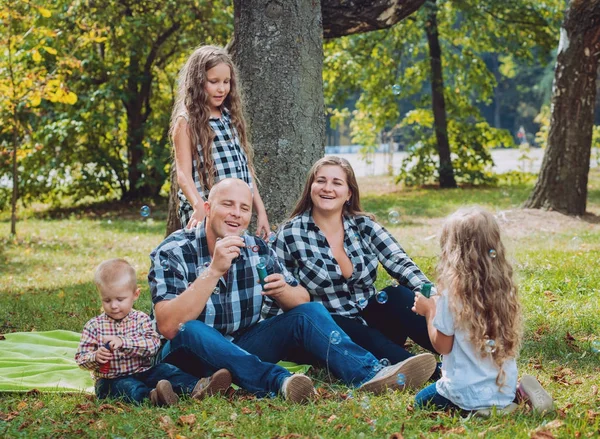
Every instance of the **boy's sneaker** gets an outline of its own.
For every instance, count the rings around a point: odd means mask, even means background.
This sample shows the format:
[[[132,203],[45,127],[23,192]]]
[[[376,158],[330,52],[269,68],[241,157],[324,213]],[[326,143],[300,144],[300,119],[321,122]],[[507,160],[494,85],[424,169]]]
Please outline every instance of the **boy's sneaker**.
[[[522,399],[530,403],[534,411],[541,414],[554,411],[554,410],[552,397],[546,392],[536,378],[530,375],[524,375],[519,382],[517,389],[518,393]]]
[[[160,406],[169,406],[177,404],[179,399],[178,395],[174,392],[171,383],[167,380],[160,380],[157,384],[155,389],[151,390],[149,396],[151,401],[153,405]]]
[[[232,383],[232,377],[230,372],[226,369],[218,369],[212,376],[199,379],[192,392],[191,397],[195,399],[200,400],[208,396],[225,393]]]
[[[303,403],[310,399],[315,393],[314,385],[310,378],[303,374],[294,374],[284,379],[281,389],[281,392],[285,400],[297,403]]]
[[[437,363],[434,355],[427,353],[414,356],[394,365],[384,367],[370,380],[360,386],[360,389],[377,394],[385,392],[386,388],[402,390],[407,387],[412,388],[420,388],[432,375],[436,369]]]

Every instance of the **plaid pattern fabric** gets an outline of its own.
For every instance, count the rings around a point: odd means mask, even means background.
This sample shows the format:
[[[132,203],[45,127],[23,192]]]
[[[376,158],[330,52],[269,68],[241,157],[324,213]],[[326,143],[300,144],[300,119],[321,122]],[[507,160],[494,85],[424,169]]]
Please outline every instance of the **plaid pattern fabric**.
[[[237,131],[231,120],[229,111],[224,107],[221,118],[210,118],[209,123],[215,134],[215,138],[212,147],[212,154],[214,161],[214,168],[215,172],[214,179],[215,183],[226,178],[238,178],[248,183],[251,188],[253,188],[253,180],[248,165],[248,159],[240,143]],[[181,189],[178,191],[179,205],[179,214],[182,227],[186,226],[193,212],[193,208],[186,198]],[[204,200],[208,199],[209,190],[202,187],[199,176],[197,172],[197,162],[194,160],[192,164],[192,174],[197,190]],[[197,145],[201,170],[203,167],[203,160],[202,145]],[[187,114],[181,116],[187,119]]]
[[[310,293],[312,301],[320,302],[333,314],[358,318],[362,303],[377,293],[375,285],[378,264],[381,263],[386,271],[401,284],[415,291],[419,291],[423,283],[428,282],[427,278],[407,255],[391,234],[382,226],[366,216],[343,216],[343,223],[345,232],[344,248],[353,265],[354,271],[349,279],[345,279],[324,235],[315,223],[309,210],[292,219],[281,228],[273,245],[278,256],[287,268]],[[275,315],[280,312],[275,303],[263,308],[263,316]]]
[[[132,310],[127,316],[120,320],[115,320],[103,313],[89,320],[83,328],[79,346],[74,359],[80,367],[90,370],[94,379],[103,378],[115,378],[145,371],[151,368],[153,358],[160,348],[160,336],[153,330],[150,318],[143,312]],[[123,342],[123,347],[113,352],[113,358],[110,362],[110,368],[107,374],[99,372],[100,364],[95,361],[95,353],[102,344],[103,336],[119,336]]]
[[[208,300],[204,309],[197,319],[216,329],[230,340],[242,331],[258,322],[263,301],[262,291],[256,266],[262,256],[266,261],[269,273],[282,273],[291,286],[298,283],[278,260],[274,251],[260,238],[244,233],[243,238],[246,244],[241,250],[240,256],[233,262],[227,274],[227,282],[222,276]],[[205,222],[192,229],[181,229],[171,234],[150,254],[151,266],[148,276],[152,298],[153,306],[161,301],[173,299],[186,290],[210,264],[211,260],[205,233]],[[154,312],[151,316],[156,327]]]

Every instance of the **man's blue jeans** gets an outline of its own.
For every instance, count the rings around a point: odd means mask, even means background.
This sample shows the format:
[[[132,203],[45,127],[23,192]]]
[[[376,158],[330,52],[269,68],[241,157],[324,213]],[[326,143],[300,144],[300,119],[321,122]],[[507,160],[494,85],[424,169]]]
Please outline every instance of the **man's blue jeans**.
[[[185,323],[176,336],[165,344],[159,355],[158,360],[173,364],[197,376],[207,376],[222,368],[228,369],[232,374],[234,382],[246,390],[260,396],[279,393],[284,379],[291,375],[286,369],[275,364],[286,357],[288,351],[301,348],[315,356],[329,368],[333,374],[347,385],[357,387],[369,380],[377,373],[379,363],[373,355],[353,342],[335,323],[326,309],[320,303],[305,303],[279,315],[260,322],[232,341],[228,341],[221,333],[201,322],[196,320]]]
[[[98,379],[95,384],[96,395],[100,400],[109,397],[118,398],[122,398],[130,402],[140,403],[149,396],[150,391],[156,387],[157,383],[161,380],[169,380],[176,394],[190,394],[198,381],[198,378],[181,370],[173,365],[165,363],[160,363],[145,371],[122,377],[110,379],[104,378]]]

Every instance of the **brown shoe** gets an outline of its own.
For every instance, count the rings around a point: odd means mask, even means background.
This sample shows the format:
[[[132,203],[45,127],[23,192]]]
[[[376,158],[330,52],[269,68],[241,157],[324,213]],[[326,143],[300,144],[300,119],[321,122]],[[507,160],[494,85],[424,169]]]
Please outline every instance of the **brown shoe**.
[[[232,377],[230,372],[226,369],[220,369],[214,373],[211,377],[207,377],[199,379],[192,392],[191,396],[195,399],[200,400],[208,396],[225,393],[232,383]]]
[[[179,400],[179,398],[173,390],[171,383],[167,380],[160,380],[157,384],[155,389],[152,390],[149,395],[151,401],[153,405],[160,406],[169,406],[177,404]]]
[[[281,392],[285,400],[297,403],[302,403],[307,401],[316,394],[312,380],[304,374],[294,374],[284,379],[281,389]]]
[[[425,353],[414,356],[394,365],[384,367],[370,380],[360,386],[360,389],[377,394],[383,393],[387,388],[401,390],[405,388],[419,388],[430,378],[435,371],[437,364],[435,357],[429,353]]]

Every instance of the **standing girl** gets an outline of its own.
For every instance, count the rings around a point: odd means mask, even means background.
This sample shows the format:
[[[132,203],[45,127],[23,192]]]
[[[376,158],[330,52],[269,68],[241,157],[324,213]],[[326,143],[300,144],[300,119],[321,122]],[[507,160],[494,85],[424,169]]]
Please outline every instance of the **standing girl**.
[[[416,397],[417,407],[430,403],[442,408],[459,408],[467,410],[476,410],[493,407],[504,408],[513,402],[517,387],[517,371],[516,360],[521,338],[521,311],[511,264],[506,260],[505,249],[501,241],[499,227],[493,216],[488,212],[478,208],[460,209],[448,218],[443,227],[441,238],[441,255],[438,267],[438,291],[443,291],[438,297],[429,299],[419,294],[415,298],[413,311],[425,316],[432,345],[443,356],[442,369],[442,378],[419,392]]]
[[[180,72],[179,77],[177,98],[172,112],[170,130],[174,145],[178,184],[180,188],[178,195],[180,201],[179,212],[182,227],[193,227],[204,219],[205,215],[203,204],[207,199],[211,187],[220,180],[226,178],[238,178],[246,182],[253,191],[253,205],[257,215],[257,234],[265,238],[270,230],[265,208],[255,183],[256,179],[252,162],[253,150],[248,140],[236,70],[229,55],[224,49],[214,46],[201,46],[194,51]]]

